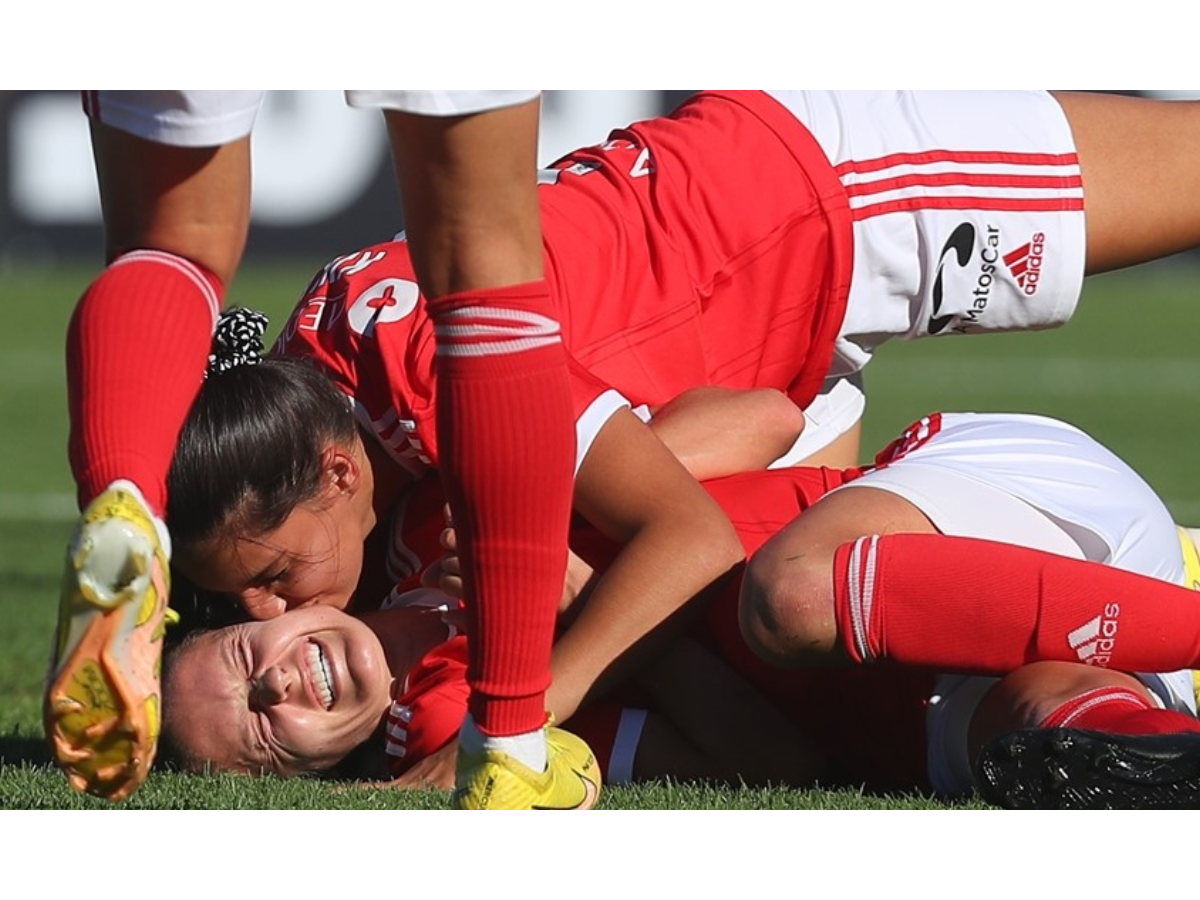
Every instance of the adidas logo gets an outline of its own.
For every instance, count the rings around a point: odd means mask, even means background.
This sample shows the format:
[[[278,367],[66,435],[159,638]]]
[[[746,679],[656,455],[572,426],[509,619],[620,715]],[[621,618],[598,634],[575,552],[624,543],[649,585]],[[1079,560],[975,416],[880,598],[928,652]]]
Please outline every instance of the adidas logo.
[[[1045,246],[1045,236],[1042,232],[1034,233],[1029,242],[1004,255],[1003,260],[1024,293],[1029,296],[1036,294],[1039,284]]]
[[[1118,630],[1119,603],[1109,603],[1104,606],[1103,612],[1067,634],[1067,642],[1080,661],[1089,665],[1105,667],[1110,663]]]

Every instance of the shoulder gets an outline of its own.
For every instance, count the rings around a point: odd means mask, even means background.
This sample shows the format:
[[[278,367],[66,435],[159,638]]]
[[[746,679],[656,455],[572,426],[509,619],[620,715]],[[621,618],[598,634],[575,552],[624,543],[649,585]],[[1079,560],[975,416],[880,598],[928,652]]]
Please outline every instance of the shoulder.
[[[403,693],[392,704],[388,712],[386,727],[386,751],[393,774],[399,775],[419,760],[438,750],[456,736],[466,712],[469,689],[466,679],[467,658],[465,637],[456,637],[431,650],[410,673],[405,682]]]

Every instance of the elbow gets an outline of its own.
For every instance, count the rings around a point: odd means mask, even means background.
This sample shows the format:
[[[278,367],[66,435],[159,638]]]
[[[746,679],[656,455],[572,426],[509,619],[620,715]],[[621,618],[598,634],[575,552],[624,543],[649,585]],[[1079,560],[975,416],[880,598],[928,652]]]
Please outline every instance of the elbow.
[[[706,558],[717,575],[722,575],[746,562],[745,549],[735,528],[722,512],[719,518],[712,522],[708,532],[708,539],[704,542],[707,549]]]
[[[758,391],[757,420],[768,424],[769,432],[767,439],[776,452],[772,459],[780,457],[791,449],[804,430],[806,421],[804,411],[787,395],[780,390],[764,388]]]
[[[746,553],[738,534],[729,520],[714,502],[712,509],[701,512],[697,510],[685,521],[677,519],[669,530],[660,532],[661,539],[665,541],[662,545],[673,559],[677,571],[688,571],[690,583],[697,587],[711,585],[742,566],[746,561]]]

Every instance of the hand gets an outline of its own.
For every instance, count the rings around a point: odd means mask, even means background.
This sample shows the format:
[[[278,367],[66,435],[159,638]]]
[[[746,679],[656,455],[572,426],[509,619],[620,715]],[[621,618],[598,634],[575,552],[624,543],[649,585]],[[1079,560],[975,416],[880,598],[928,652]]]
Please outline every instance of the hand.
[[[444,510],[446,526],[441,532],[439,540],[443,553],[439,560],[432,564],[422,573],[421,582],[423,586],[440,590],[460,601],[465,599],[462,577],[461,560],[457,552],[456,535],[448,505]]]
[[[440,749],[420,760],[401,776],[387,786],[401,789],[418,790],[433,789],[450,790],[454,788],[458,740],[457,736]]]

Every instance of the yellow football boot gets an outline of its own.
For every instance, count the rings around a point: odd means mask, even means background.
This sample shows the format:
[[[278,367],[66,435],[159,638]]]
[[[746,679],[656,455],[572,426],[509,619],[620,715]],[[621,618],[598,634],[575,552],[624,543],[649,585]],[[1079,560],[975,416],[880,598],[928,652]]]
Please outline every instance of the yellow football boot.
[[[127,798],[145,780],[154,758],[160,727],[160,672],[165,625],[176,618],[167,606],[169,594],[169,545],[133,484],[118,481],[87,506],[68,545],[55,644],[44,703],[44,726],[55,757],[75,789],[114,800]]]
[[[456,788],[451,797],[451,806],[459,809],[504,810],[540,809],[547,810],[584,810],[592,808],[599,798],[601,783],[599,766],[590,748],[578,737],[555,727],[546,726],[548,761],[546,771],[538,774],[505,753],[484,750],[479,756],[468,756],[460,747],[457,760]]]

